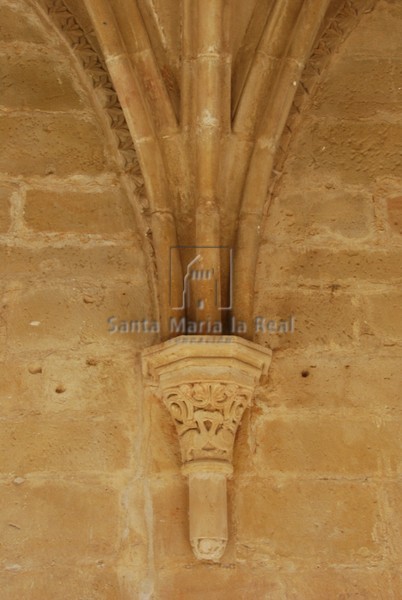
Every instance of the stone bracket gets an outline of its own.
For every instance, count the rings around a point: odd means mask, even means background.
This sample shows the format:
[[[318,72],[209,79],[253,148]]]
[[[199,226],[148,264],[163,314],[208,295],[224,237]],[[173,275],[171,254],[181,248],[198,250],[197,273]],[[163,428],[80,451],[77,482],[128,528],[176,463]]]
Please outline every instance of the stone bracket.
[[[148,348],[143,353],[143,371],[146,382],[158,386],[162,400],[174,421],[180,444],[182,460],[182,472],[189,480],[189,500],[190,540],[195,556],[200,559],[218,561],[225,549],[228,538],[226,479],[233,474],[232,458],[236,433],[245,409],[251,405],[254,389],[263,374],[267,374],[271,359],[271,351],[244,339],[233,336],[181,336],[159,345]]]

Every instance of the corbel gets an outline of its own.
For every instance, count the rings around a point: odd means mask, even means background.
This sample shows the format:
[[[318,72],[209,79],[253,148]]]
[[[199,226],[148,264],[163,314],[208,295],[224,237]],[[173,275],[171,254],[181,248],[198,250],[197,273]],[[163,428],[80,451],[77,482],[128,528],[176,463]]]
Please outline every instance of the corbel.
[[[272,354],[270,350],[237,336],[206,336],[189,335],[178,337],[143,351],[143,371],[145,382],[158,388],[160,397],[175,425],[180,446],[182,463],[181,471],[188,480],[189,494],[189,538],[195,557],[200,560],[219,561],[225,550],[228,539],[227,496],[226,481],[233,475],[233,452],[236,434],[244,412],[251,404],[255,388],[262,376],[268,372]]]

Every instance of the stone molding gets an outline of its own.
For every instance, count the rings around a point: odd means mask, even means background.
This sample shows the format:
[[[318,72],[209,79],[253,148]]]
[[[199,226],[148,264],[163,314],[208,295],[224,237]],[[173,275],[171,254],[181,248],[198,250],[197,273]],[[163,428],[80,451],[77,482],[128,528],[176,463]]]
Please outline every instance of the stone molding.
[[[292,104],[276,155],[270,186],[270,194],[272,195],[281,176],[284,163],[287,157],[290,143],[301,117],[309,106],[309,101],[321,79],[321,74],[324,73],[329,61],[359,22],[364,14],[372,12],[378,0],[361,0],[357,3],[353,0],[344,0],[340,8],[326,19],[316,41],[315,45],[304,69]]]
[[[197,559],[219,561],[225,549],[228,538],[226,480],[233,472],[232,459],[236,433],[245,410],[251,403],[255,387],[259,383],[261,376],[267,374],[271,359],[271,351],[244,339],[233,336],[182,336],[143,351],[143,372],[146,383],[156,389],[174,421],[180,444],[182,460],[182,473],[189,478],[189,493],[190,542]]]
[[[261,222],[281,175],[290,140],[304,106],[329,59],[364,13],[371,10],[378,0],[293,0],[297,10],[286,18],[281,0],[273,0],[259,42],[250,54],[245,53],[242,74],[247,73],[234,112],[232,107],[234,74],[230,59],[230,45],[225,25],[225,0],[216,0],[212,12],[207,1],[184,2],[177,64],[181,64],[180,109],[172,104],[172,90],[157,59],[157,49],[149,32],[153,26],[140,10],[138,2],[118,3],[108,0],[41,0],[76,52],[96,88],[100,88],[106,97],[106,111],[128,170],[136,185],[156,272],[153,278],[158,297],[162,340],[171,336],[168,324],[171,317],[167,258],[172,248],[228,246],[235,249],[233,301],[233,313],[252,330],[253,295]],[[204,253],[204,269],[214,268],[219,275],[221,292],[226,295],[229,288],[229,270],[219,253]],[[205,300],[202,308],[192,309],[199,321],[218,321],[213,287],[204,286]],[[267,68],[265,63],[271,56],[282,68]],[[185,252],[177,249],[181,263],[185,263]],[[130,28],[121,27],[128,20]]]
[[[104,109],[108,116],[111,129],[115,136],[118,149],[123,159],[125,171],[130,174],[135,184],[136,191],[144,205],[144,209],[148,208],[145,196],[144,182],[134,145],[120,102],[103,58],[95,48],[88,34],[84,31],[76,17],[63,0],[43,0],[43,5],[46,11],[61,31],[78,57],[84,69],[88,74],[94,89],[101,88],[105,96],[105,102]]]

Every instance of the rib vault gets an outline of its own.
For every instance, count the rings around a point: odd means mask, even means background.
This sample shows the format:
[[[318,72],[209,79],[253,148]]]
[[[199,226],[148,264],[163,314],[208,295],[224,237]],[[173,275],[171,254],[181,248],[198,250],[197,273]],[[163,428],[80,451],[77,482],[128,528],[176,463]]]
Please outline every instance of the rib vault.
[[[254,284],[261,223],[280,152],[286,145],[286,130],[291,131],[289,118],[300,110],[299,90],[309,91],[302,77],[311,78],[311,71],[320,74],[320,57],[332,53],[328,40],[322,44],[326,31],[336,39],[344,33],[339,24],[344,15],[351,21],[375,0],[249,0],[83,0],[95,34],[94,43],[101,51],[100,69],[106,66],[106,81],[109,76],[120,106],[108,106],[113,118],[122,110],[143,178],[148,203],[144,209],[155,255],[158,304],[162,344],[143,351],[143,375],[150,389],[155,388],[173,419],[180,443],[183,473],[189,480],[190,539],[196,558],[217,561],[222,557],[228,538],[226,480],[232,474],[233,443],[244,411],[250,405],[256,386],[269,367],[272,351],[227,333],[234,319],[244,328],[235,332],[252,339]],[[190,335],[167,340],[179,331],[171,327],[172,321],[192,324],[182,332]],[[56,12],[74,4],[74,0],[49,2]],[[66,30],[75,25],[66,17]]]
[[[150,221],[157,266],[159,308],[163,340],[169,337],[169,318],[180,314],[197,321],[222,322],[223,332],[229,311],[246,323],[250,323],[253,305],[254,277],[261,219],[266,201],[276,154],[300,79],[328,10],[331,0],[254,0],[245,7],[236,0],[184,0],[178,3],[123,0],[84,0],[127,122],[137,153],[149,202]],[[184,279],[189,262],[198,260],[198,271],[214,274],[211,278],[200,276],[193,302],[180,303],[180,291],[176,282]],[[233,249],[229,259],[225,249]],[[196,248],[203,248],[201,257]]]

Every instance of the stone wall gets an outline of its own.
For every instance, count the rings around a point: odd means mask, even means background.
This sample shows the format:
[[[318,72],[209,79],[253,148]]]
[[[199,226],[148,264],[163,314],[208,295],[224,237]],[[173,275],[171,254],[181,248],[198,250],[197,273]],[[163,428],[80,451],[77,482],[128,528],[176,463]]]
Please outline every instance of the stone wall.
[[[0,456],[0,594],[3,599],[110,599],[135,597],[136,581],[143,579],[147,561],[142,486],[137,480],[142,467],[140,459],[142,398],[138,355],[144,344],[153,343],[144,336],[110,334],[107,319],[113,315],[120,319],[153,318],[142,236],[137,226],[129,187],[101,105],[102,91],[95,92],[66,42],[41,12],[30,9],[27,2],[0,1],[0,299],[0,395],[1,417]],[[124,595],[124,577],[134,581],[130,594]]]
[[[399,2],[381,0],[374,12],[366,14],[325,70],[299,119],[265,222],[257,278],[255,315],[273,318],[295,317],[295,334],[256,334],[256,340],[275,349],[269,379],[259,388],[255,404],[243,420],[235,452],[235,476],[229,486],[229,546],[219,566],[195,561],[188,541],[187,486],[180,474],[180,453],[174,427],[161,403],[150,392],[142,393],[140,350],[156,341],[156,335],[109,333],[107,319],[155,319],[143,227],[135,215],[133,195],[101,107],[102,91],[94,91],[80,64],[49,20],[22,0],[0,0],[0,63],[3,80],[0,90],[0,360],[1,435],[0,440],[0,586],[2,599],[53,600],[297,600],[396,599],[402,597],[400,479],[402,458],[400,417],[402,207],[401,172],[402,11]]]
[[[251,459],[244,463],[235,499],[239,550],[250,560],[263,561],[274,581],[283,583],[284,591],[270,597],[303,599],[336,598],[402,598],[401,563],[402,516],[399,499],[402,457],[401,436],[402,282],[401,191],[402,111],[402,76],[401,39],[395,32],[402,27],[401,3],[380,1],[374,11],[365,15],[331,60],[301,114],[265,222],[256,291],[256,314],[273,318],[295,316],[295,334],[257,334],[257,340],[276,348],[268,384],[261,389],[255,410],[251,411],[248,440]],[[260,500],[251,520],[245,515],[257,496]]]

